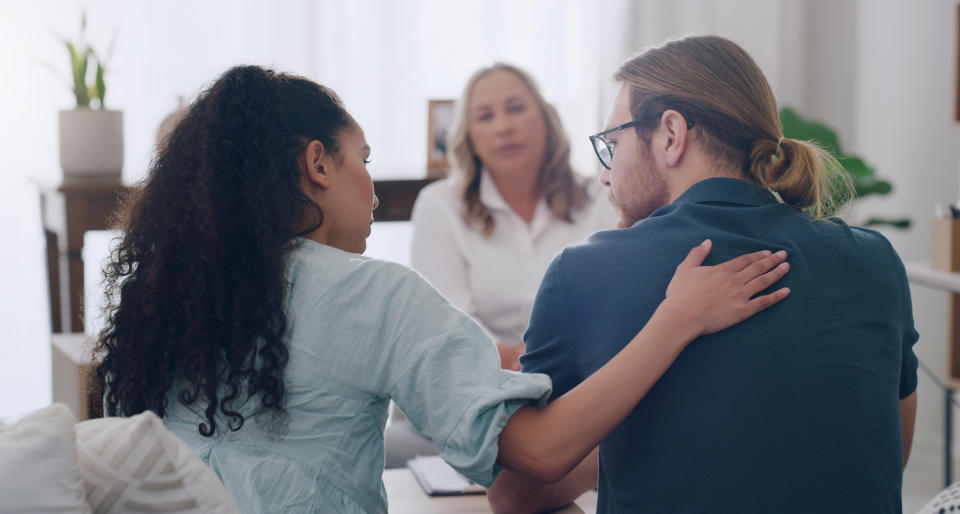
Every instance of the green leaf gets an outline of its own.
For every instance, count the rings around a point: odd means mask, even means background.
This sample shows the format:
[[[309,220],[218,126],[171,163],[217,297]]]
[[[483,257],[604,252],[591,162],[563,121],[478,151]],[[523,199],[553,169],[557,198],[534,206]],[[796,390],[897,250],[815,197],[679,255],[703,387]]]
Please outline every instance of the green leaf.
[[[873,177],[875,174],[875,170],[858,157],[850,156],[842,156],[837,159],[844,170],[856,178],[864,178]]]
[[[815,142],[835,156],[843,155],[840,146],[839,141],[834,131],[823,124],[803,119],[792,108],[786,107],[780,111],[781,122],[784,136],[788,138]]]
[[[89,105],[89,96],[85,80],[87,65],[87,52],[79,53],[71,42],[64,41],[70,55],[72,76],[73,78],[73,91],[76,99],[77,107],[85,107]]]
[[[104,71],[103,65],[98,61],[96,75],[96,83],[95,94],[98,99],[99,97],[100,104],[100,108],[103,109],[105,108],[105,84],[103,75]]]
[[[910,228],[912,224],[911,220],[906,218],[896,219],[870,218],[864,225],[865,227],[876,226],[888,226],[900,229],[906,229]]]
[[[855,195],[851,198],[844,197],[842,193],[834,192],[834,197],[826,200],[827,205],[838,207],[856,199],[871,195],[889,195],[893,189],[891,183],[876,176],[875,169],[858,156],[844,154],[835,132],[824,124],[804,119],[793,109],[785,107],[779,112],[784,136],[793,139],[815,142],[833,154],[842,170],[832,167],[828,167],[828,177],[831,182],[838,183],[842,181],[842,171],[844,170],[852,183]],[[887,220],[882,218],[871,218],[866,224],[885,225],[901,228],[910,228],[910,219]]]

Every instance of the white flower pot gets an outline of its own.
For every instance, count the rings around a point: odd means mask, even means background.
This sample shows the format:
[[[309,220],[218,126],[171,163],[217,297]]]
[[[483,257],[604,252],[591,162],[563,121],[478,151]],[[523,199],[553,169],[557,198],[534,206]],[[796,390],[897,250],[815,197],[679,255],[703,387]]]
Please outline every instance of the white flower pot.
[[[120,179],[123,165],[123,111],[80,109],[59,111],[60,162],[66,178],[113,177]]]

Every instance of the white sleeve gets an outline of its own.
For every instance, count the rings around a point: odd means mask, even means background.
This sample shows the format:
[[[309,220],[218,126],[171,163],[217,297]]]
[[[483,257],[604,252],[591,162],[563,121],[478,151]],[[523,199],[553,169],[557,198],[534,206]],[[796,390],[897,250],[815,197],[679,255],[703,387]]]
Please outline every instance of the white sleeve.
[[[453,305],[475,319],[488,334],[493,335],[477,318],[476,306],[468,277],[470,264],[462,245],[462,231],[471,230],[463,220],[461,211],[456,207],[459,203],[445,196],[448,192],[444,183],[426,187],[418,197],[413,208],[411,218],[414,227],[412,237],[410,263],[412,267],[420,273]]]

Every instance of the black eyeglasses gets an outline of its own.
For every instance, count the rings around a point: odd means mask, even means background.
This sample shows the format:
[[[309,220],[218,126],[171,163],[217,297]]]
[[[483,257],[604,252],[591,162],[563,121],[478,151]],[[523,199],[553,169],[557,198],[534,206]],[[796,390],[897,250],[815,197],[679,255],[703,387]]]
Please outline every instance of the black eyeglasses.
[[[644,120],[634,120],[588,137],[591,143],[599,160],[604,167],[610,171],[614,152],[614,143],[607,140],[604,136],[608,134],[632,127],[642,122]],[[687,129],[693,128],[693,121],[687,121]]]

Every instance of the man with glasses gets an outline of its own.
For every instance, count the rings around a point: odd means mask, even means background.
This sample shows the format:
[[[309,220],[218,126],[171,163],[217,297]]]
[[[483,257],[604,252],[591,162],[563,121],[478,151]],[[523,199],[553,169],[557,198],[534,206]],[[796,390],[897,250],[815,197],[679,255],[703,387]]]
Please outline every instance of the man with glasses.
[[[758,67],[742,48],[723,38],[704,35],[671,42],[628,60],[616,75],[621,84],[604,131],[590,138],[603,168],[601,178],[620,217],[619,230],[597,232],[584,243],[565,248],[543,277],[525,338],[524,372],[544,372],[552,378],[554,398],[572,389],[622,349],[606,341],[624,341],[647,321],[664,295],[674,264],[688,247],[709,237],[714,245],[707,264],[759,249],[780,248],[789,251],[791,270],[784,280],[792,293],[786,301],[736,326],[692,342],[638,405],[584,462],[555,484],[539,484],[505,471],[487,493],[497,512],[525,512],[559,507],[599,483],[598,512],[714,512],[719,513],[900,512],[902,472],[909,454],[916,408],[917,361],[911,346],[918,340],[903,264],[883,235],[825,218],[839,174],[828,179],[825,164],[837,166],[830,156],[814,145],[783,137],[772,92]]]

